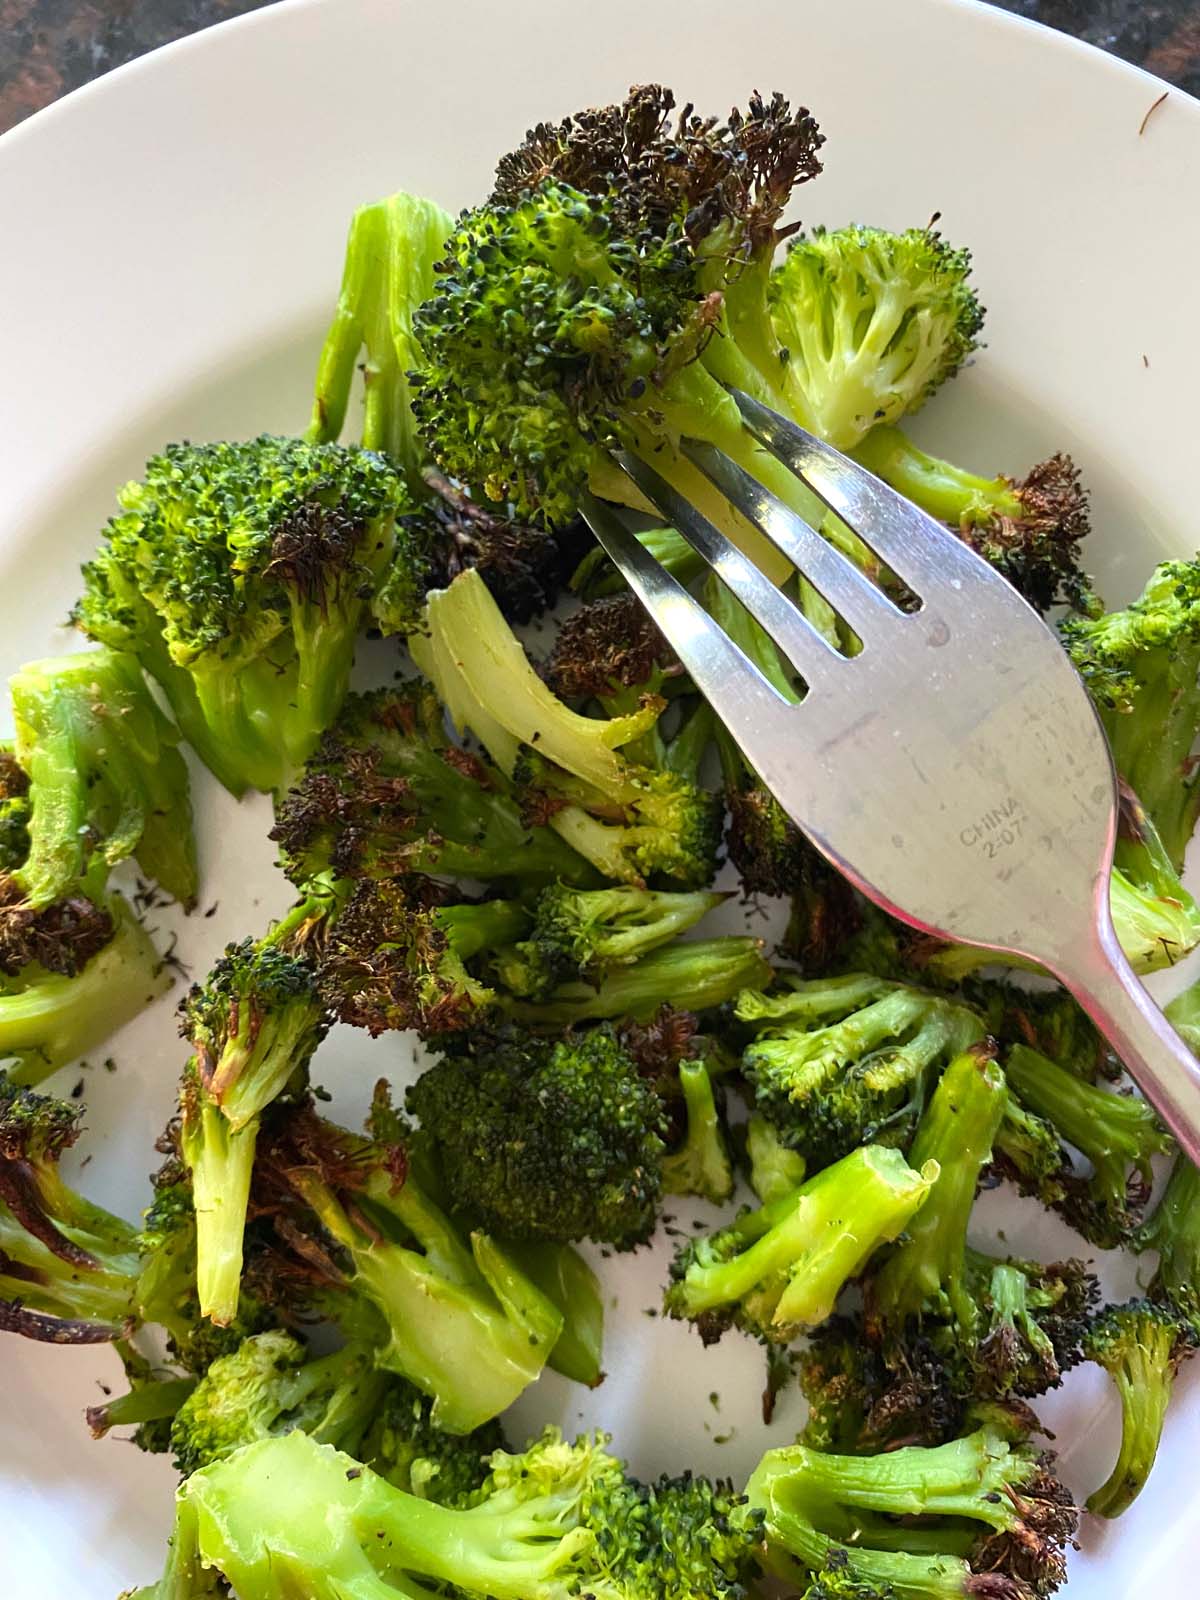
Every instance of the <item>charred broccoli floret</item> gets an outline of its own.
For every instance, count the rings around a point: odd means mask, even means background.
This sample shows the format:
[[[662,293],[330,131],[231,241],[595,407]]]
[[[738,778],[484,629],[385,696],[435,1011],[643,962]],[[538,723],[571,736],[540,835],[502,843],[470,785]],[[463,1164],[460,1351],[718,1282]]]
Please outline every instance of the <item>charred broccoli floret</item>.
[[[921,1113],[933,1071],[985,1037],[982,1022],[972,1008],[946,996],[857,973],[827,979],[801,980],[786,976],[778,993],[744,992],[735,1003],[735,1016],[753,1032],[742,1059],[759,1110],[776,1126],[785,1142],[816,1164],[824,1164],[864,1141],[902,1136]]]
[[[0,741],[0,874],[9,875],[22,865],[28,855],[30,846],[29,831],[29,778],[17,758],[11,744]]]
[[[1065,1577],[1064,1548],[1073,1538],[1077,1517],[1068,1492],[1053,1474],[1049,1457],[987,1425],[966,1436],[933,1448],[911,1446],[876,1455],[840,1456],[797,1445],[767,1452],[749,1481],[749,1502],[766,1512],[767,1567],[796,1584],[809,1572],[822,1569],[836,1550],[844,1551],[847,1574],[901,1600],[952,1600],[956,1597],[986,1596],[993,1600],[1023,1600],[1052,1593]],[[900,1526],[895,1519],[921,1518],[915,1527]]]
[[[639,885],[650,875],[668,878],[685,887],[700,887],[712,880],[720,832],[720,802],[686,773],[625,758],[619,751],[651,732],[663,705],[655,700],[628,714],[596,719],[569,710],[540,680],[476,572],[468,571],[429,598],[429,635],[412,640],[413,657],[434,686],[460,731],[474,733],[506,776],[513,778],[553,828],[607,878]]]
[[[553,1040],[516,1033],[481,1042],[474,1051],[443,1058],[408,1090],[407,1105],[434,1143],[452,1201],[501,1236],[568,1242],[589,1237],[625,1249],[644,1243],[654,1229],[662,1186],[662,1163],[666,1125],[661,1099],[608,1027],[598,1027]]]
[[[345,697],[355,646],[369,600],[393,553],[395,514],[407,504],[403,479],[382,457],[368,452],[265,435],[247,442],[172,445],[148,462],[144,478],[120,491],[121,513],[106,526],[104,547],[84,569],[84,591],[73,618],[90,639],[132,654],[163,689],[184,738],[232,793],[281,787],[310,755]]]
[[[898,1151],[869,1145],[850,1153],[794,1190],[755,1210],[744,1210],[734,1222],[716,1232],[690,1240],[677,1251],[664,1301],[667,1315],[693,1321],[705,1343],[714,1342],[733,1323],[767,1342],[785,1342],[827,1320],[845,1283],[859,1275],[878,1246],[899,1237],[938,1179],[936,1162],[919,1172],[911,1169]]]
[[[595,880],[594,870],[552,828],[524,817],[506,778],[488,761],[451,744],[445,736],[442,708],[429,686],[417,680],[367,694],[350,696],[297,783],[278,803],[272,839],[281,846],[285,870],[298,885],[329,869],[342,878],[386,878],[416,872],[537,884],[556,881],[583,887]]]
[[[772,320],[784,358],[781,380],[796,420],[843,451],[856,446],[877,423],[893,423],[914,410],[965,362],[976,346],[984,314],[969,283],[970,252],[953,248],[931,227],[897,233],[855,225],[834,230],[816,229],[791,241],[786,256],[770,276],[768,292]]]
[[[323,1257],[332,1286],[334,1316],[342,1320],[336,1298],[349,1297],[348,1317],[360,1306],[375,1314],[378,1366],[406,1378],[433,1398],[432,1424],[451,1433],[467,1433],[499,1414],[539,1375],[563,1330],[564,1316],[499,1243],[480,1230],[465,1238],[417,1179],[403,1122],[395,1116],[375,1119],[380,1138],[356,1137],[302,1107],[283,1111],[261,1141],[255,1167],[256,1197],[287,1218],[286,1237],[294,1248]],[[336,1254],[331,1257],[323,1239],[331,1240]]]
[[[1087,1499],[1088,1511],[1113,1519],[1127,1510],[1144,1487],[1155,1461],[1176,1372],[1182,1360],[1194,1354],[1198,1336],[1196,1326],[1169,1305],[1143,1300],[1107,1308],[1092,1324],[1085,1343],[1085,1355],[1110,1374],[1121,1401],[1122,1435],[1118,1458],[1106,1482]]]
[[[683,672],[676,655],[642,603],[630,591],[590,602],[562,620],[545,667],[546,680],[557,695],[568,702],[607,698],[617,688],[634,689],[649,683],[658,674],[664,681]]]
[[[308,1062],[325,1033],[329,1017],[318,987],[314,949],[323,941],[326,921],[335,910],[336,896],[328,886],[318,884],[262,939],[230,946],[202,985],[195,985],[181,1008],[181,1032],[193,1048],[181,1085],[180,1151],[191,1177],[197,1214],[197,1275],[202,1314],[227,1326],[237,1314],[243,1263],[243,1241],[254,1158],[263,1113],[283,1092],[306,1093]]]
[[[106,648],[27,663],[10,681],[16,735],[13,755],[27,777],[25,829],[29,848],[10,875],[29,906],[38,911],[77,891],[93,865],[111,867],[131,855],[142,872],[188,908],[195,902],[197,873],[187,769],[177,748],[178,734],[157,706],[133,657]]]

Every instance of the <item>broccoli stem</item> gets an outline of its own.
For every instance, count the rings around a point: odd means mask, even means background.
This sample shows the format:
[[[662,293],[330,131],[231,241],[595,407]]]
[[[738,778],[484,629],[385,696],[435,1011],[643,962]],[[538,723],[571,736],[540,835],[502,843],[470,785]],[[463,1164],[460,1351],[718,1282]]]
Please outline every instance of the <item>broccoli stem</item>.
[[[710,1075],[704,1061],[693,1060],[680,1063],[678,1076],[685,1104],[686,1132],[682,1146],[666,1155],[662,1163],[664,1193],[697,1195],[715,1204],[723,1204],[731,1197],[734,1187],[734,1174],[727,1147],[724,1128],[717,1110]]]
[[[749,1182],[760,1202],[765,1206],[798,1188],[804,1181],[807,1163],[801,1154],[784,1146],[772,1124],[760,1113],[754,1112],[748,1120],[746,1135],[746,1154],[750,1164]]]
[[[1107,1480],[1086,1501],[1088,1511],[1110,1519],[1120,1516],[1136,1499],[1150,1476],[1161,1440],[1165,1417],[1180,1359],[1194,1349],[1196,1333],[1169,1311],[1143,1301],[1102,1312],[1085,1345],[1086,1353],[1106,1370],[1117,1390],[1121,1406],[1122,1428],[1118,1457]]]
[[[144,929],[124,900],[114,895],[105,902],[115,922],[112,938],[74,977],[25,969],[15,985],[0,977],[0,1061],[15,1060],[10,1079],[21,1086],[35,1086],[60,1067],[93,1051],[171,986],[172,979]]]
[[[88,1425],[93,1437],[100,1438],[116,1427],[137,1426],[150,1422],[172,1419],[196,1387],[196,1378],[163,1378],[140,1383],[126,1393],[106,1401],[101,1405],[87,1408],[86,1416]]]
[[[1136,1235],[1135,1246],[1140,1250],[1152,1249],[1159,1253],[1159,1262],[1154,1281],[1154,1292],[1166,1297],[1179,1312],[1190,1319],[1200,1334],[1200,1171],[1182,1154],[1177,1157],[1160,1200],[1152,1215]]]
[[[886,423],[873,428],[852,452],[858,461],[933,517],[958,526],[990,521],[997,516],[1019,519],[1023,512],[1020,498],[1013,486],[1003,479],[989,479],[968,472],[918,449],[899,428]]]
[[[1008,1097],[1004,1076],[988,1047],[980,1045],[956,1057],[946,1069],[919,1124],[908,1157],[918,1170],[933,1161],[941,1173],[930,1195],[909,1225],[907,1239],[877,1273],[872,1294],[873,1312],[898,1334],[907,1322],[917,1320],[944,1295],[956,1325],[969,1340],[975,1332],[979,1312],[967,1286],[964,1268],[967,1230],[981,1171],[989,1160]]]
[[[595,986],[580,982],[560,985],[545,1002],[507,1001],[504,1008],[515,1020],[536,1025],[570,1025],[577,1022],[627,1017],[635,1021],[648,1021],[665,1003],[687,1011],[703,1011],[730,1001],[744,987],[760,987],[770,982],[771,970],[761,952],[760,942],[744,936],[678,941],[651,951],[635,963],[609,971]]]
[[[181,1151],[191,1177],[197,1221],[197,1288],[201,1313],[219,1326],[230,1326],[237,1314],[243,1265],[244,1235],[260,1120],[254,1115],[235,1127],[217,1103],[199,1098],[193,1110],[185,1106],[180,1135]]]
[[[505,1241],[501,1248],[511,1257],[563,1316],[563,1326],[546,1365],[573,1381],[594,1388],[603,1381],[602,1356],[604,1320],[604,1304],[599,1280],[581,1254],[570,1245],[538,1240]]]

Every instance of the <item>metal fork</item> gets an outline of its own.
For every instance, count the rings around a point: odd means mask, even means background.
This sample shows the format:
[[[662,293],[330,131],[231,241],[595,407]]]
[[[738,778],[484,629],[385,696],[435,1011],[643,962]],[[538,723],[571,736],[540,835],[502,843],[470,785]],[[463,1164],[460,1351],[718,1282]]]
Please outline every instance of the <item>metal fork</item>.
[[[1060,979],[1094,1021],[1190,1158],[1200,1164],[1200,1066],[1138,980],[1117,942],[1109,907],[1109,883],[1117,825],[1117,785],[1108,742],[1083,685],[1054,634],[1003,578],[954,535],[851,460],[742,393],[732,394],[762,448],[787,466],[917,598],[916,609],[904,611],[831,543],[730,459],[707,445],[684,442],[687,457],[824,597],[862,643],[857,655],[842,654],[744,554],[643,460],[620,451],[615,458],[640,491],[684,537],[793,663],[808,690],[799,705],[786,702],[682,584],[668,574],[606,505],[588,496],[582,514],[765,784],[819,850],[869,898],[905,922],[934,936],[1029,958]]]

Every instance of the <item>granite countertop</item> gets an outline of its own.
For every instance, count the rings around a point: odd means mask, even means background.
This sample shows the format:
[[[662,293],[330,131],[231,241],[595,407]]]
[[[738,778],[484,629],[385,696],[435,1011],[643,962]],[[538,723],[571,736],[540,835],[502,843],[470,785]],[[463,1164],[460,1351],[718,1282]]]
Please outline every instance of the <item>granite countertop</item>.
[[[0,0],[0,133],[59,96],[153,48],[208,25],[258,8],[266,0]],[[1116,53],[1200,97],[1200,0],[1003,0],[1005,8],[1069,33]]]

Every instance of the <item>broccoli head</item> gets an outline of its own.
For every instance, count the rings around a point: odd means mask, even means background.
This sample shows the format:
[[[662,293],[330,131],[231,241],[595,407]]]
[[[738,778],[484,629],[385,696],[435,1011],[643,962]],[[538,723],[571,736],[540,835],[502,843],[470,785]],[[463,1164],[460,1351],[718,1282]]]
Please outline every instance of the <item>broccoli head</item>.
[[[855,973],[827,979],[785,979],[788,986],[772,996],[748,990],[737,998],[734,1015],[754,1033],[742,1059],[759,1110],[776,1126],[785,1142],[819,1165],[834,1159],[865,1140],[903,1138],[921,1112],[934,1071],[985,1037],[982,1022],[973,1009],[944,995]]]
[[[548,824],[609,879],[641,886],[648,876],[661,876],[689,889],[707,885],[715,870],[721,823],[720,800],[685,773],[628,759],[620,751],[653,729],[664,702],[652,699],[628,714],[605,718],[589,718],[567,708],[538,676],[477,573],[469,570],[429,598],[429,635],[412,640],[413,657],[434,686],[460,731],[474,733],[506,776],[513,778]]]
[[[491,762],[451,744],[445,736],[442,709],[428,684],[413,681],[347,699],[336,724],[322,741],[297,784],[278,801],[272,839],[280,845],[286,872],[298,885],[330,869],[341,878],[390,878],[413,871],[535,884],[553,881],[583,886],[594,881],[594,869],[551,828],[524,816],[507,780]]]
[[[184,738],[232,793],[280,788],[310,755],[344,699],[356,642],[369,599],[393,552],[395,514],[407,504],[403,479],[383,458],[368,452],[265,435],[247,442],[172,445],[148,463],[143,481],[128,484],[120,493],[121,512],[105,529],[105,544],[84,570],[84,590],[73,619],[91,639],[132,655],[162,687]]]
[[[435,1146],[452,1201],[499,1235],[566,1242],[589,1238],[627,1249],[645,1242],[654,1229],[661,1192],[665,1118],[659,1097],[609,1027],[596,1027],[553,1040],[516,1032],[481,1041],[473,1051],[441,1059],[408,1090],[407,1105]]]
[[[448,1434],[431,1423],[432,1400],[409,1382],[393,1375],[387,1379],[386,1392],[357,1454],[391,1485],[419,1497],[444,1505],[464,1508],[476,1502],[489,1475],[492,1455],[508,1448],[500,1424],[494,1420],[465,1435]]]
[[[714,1233],[689,1240],[677,1252],[664,1302],[668,1315],[694,1322],[705,1343],[715,1342],[732,1323],[768,1342],[786,1342],[829,1319],[844,1284],[859,1275],[879,1246],[900,1236],[939,1177],[935,1162],[919,1172],[911,1169],[897,1150],[868,1145],[850,1153],[792,1191],[755,1210],[744,1210],[735,1221]]]
[[[1113,1519],[1129,1508],[1143,1488],[1154,1465],[1174,1381],[1180,1362],[1195,1352],[1198,1334],[1194,1323],[1167,1305],[1142,1299],[1106,1309],[1094,1321],[1085,1340],[1085,1355],[1105,1370],[1115,1383],[1121,1404],[1122,1434],[1118,1458],[1106,1482],[1087,1499],[1088,1511]]]
[[[608,697],[615,688],[638,689],[659,674],[663,679],[683,672],[676,656],[643,604],[630,592],[592,601],[562,620],[545,668],[546,680],[556,695],[567,701],[584,701]]]
[[[897,233],[856,225],[797,236],[770,278],[768,292],[772,318],[785,359],[782,379],[796,420],[843,451],[856,446],[876,423],[893,423],[914,410],[968,359],[978,342],[984,314],[969,283],[970,252],[953,248],[931,227]]]

